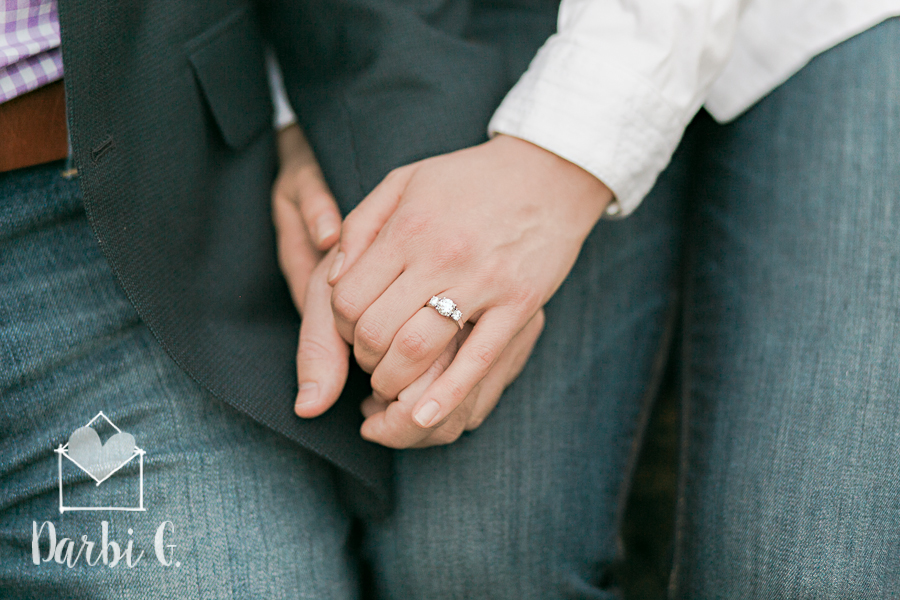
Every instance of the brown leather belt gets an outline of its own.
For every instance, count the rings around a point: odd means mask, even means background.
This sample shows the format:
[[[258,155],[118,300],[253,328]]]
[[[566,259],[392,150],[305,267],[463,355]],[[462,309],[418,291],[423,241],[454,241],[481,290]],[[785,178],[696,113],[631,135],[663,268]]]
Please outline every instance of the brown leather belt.
[[[65,95],[62,81],[57,81],[0,104],[0,172],[8,171],[66,158],[68,153],[68,139],[65,108]]]

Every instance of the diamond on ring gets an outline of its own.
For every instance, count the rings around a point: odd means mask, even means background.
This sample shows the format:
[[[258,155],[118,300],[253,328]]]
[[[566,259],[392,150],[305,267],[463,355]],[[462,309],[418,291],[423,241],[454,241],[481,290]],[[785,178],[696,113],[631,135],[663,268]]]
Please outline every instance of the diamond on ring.
[[[462,313],[457,308],[456,304],[448,298],[433,296],[428,303],[428,305],[436,309],[438,313],[445,317],[452,319],[461,327],[463,326],[462,321]]]

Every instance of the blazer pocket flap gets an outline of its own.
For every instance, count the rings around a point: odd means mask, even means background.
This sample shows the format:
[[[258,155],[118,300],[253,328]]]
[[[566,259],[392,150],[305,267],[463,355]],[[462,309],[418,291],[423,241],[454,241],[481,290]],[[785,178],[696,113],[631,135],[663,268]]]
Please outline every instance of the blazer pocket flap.
[[[249,142],[267,126],[271,127],[273,110],[266,74],[262,39],[250,10],[244,9],[230,15],[188,43],[187,48],[189,60],[216,122],[226,143],[232,148],[237,149]]]

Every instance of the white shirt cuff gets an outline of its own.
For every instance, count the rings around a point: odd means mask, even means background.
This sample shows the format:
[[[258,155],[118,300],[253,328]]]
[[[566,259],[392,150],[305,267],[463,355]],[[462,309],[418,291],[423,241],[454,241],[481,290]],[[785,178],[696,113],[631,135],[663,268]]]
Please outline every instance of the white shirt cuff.
[[[550,39],[538,53],[528,70],[505,98],[489,123],[489,135],[501,133],[521,138],[542,147],[583,168],[595,176],[612,190],[616,199],[606,211],[606,217],[625,217],[633,211],[653,186],[658,175],[666,166],[679,142],[690,116],[670,105],[653,85],[640,75],[621,66],[614,55],[599,60],[595,52],[581,48],[575,43],[555,37]]]

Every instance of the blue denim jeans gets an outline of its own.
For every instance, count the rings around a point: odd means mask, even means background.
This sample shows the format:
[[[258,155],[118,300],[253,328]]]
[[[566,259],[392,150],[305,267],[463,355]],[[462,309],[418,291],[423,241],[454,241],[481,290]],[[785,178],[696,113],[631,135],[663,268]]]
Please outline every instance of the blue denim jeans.
[[[673,161],[643,205],[623,222],[602,222],[591,235],[570,277],[547,307],[547,326],[528,365],[481,428],[452,446],[398,454],[398,508],[390,520],[371,527],[366,545],[384,598],[613,598],[603,574],[617,555],[616,530],[630,471],[630,457],[668,352],[681,360],[684,416],[676,546],[671,598],[894,598],[900,596],[900,106],[900,19],[892,19],[817,57],[798,74],[734,122],[722,127],[703,114],[693,123]],[[685,330],[680,344],[669,345],[672,310],[681,311]]]
[[[77,179],[64,179],[61,162],[0,175],[0,599],[54,599],[357,598],[356,566],[345,545],[352,520],[338,508],[332,467],[212,397],[174,364],[141,321],[117,284],[87,223]],[[55,451],[77,429],[102,412],[144,451],[143,470],[135,459],[100,485]],[[65,507],[139,507],[141,478],[145,511],[60,511],[60,484]],[[53,526],[60,558],[67,559],[65,537],[74,540],[72,567],[51,560],[50,522]],[[115,563],[114,541],[122,552],[132,542],[132,568],[125,557]],[[102,418],[97,429],[102,438],[116,433]],[[162,525],[162,561],[157,558],[155,541]],[[95,545],[91,555],[80,549],[82,536]],[[39,532],[38,564],[34,564],[34,530]],[[109,545],[106,561],[99,558],[102,545]]]
[[[598,224],[568,279],[547,307],[547,326],[528,364],[482,427],[449,446],[396,453],[396,510],[385,520],[365,524],[362,548],[379,598],[611,598],[617,595],[607,573],[621,552],[616,534],[643,425],[667,360],[680,357],[685,406],[676,552],[670,591],[672,598],[885,598],[900,594],[900,502],[896,484],[900,458],[900,20],[893,19],[825,53],[734,123],[721,127],[702,115],[693,123],[669,168],[639,210],[625,221]],[[339,506],[332,467],[214,400],[171,362],[136,316],[95,245],[83,212],[77,180],[66,180],[50,165],[0,176],[0,598],[357,598],[359,566],[349,543],[350,518]],[[101,410],[143,448],[144,512],[59,512],[61,474],[66,506],[133,502],[141,466],[133,461],[100,486],[54,451]],[[67,560],[65,538],[105,545],[111,540],[144,554],[136,566],[79,560],[70,568],[51,557],[47,522],[54,524],[59,560]],[[676,345],[671,336],[680,314],[684,338]]]
[[[694,187],[690,190],[685,306],[683,447],[675,571],[669,588],[675,598],[739,597],[762,598],[895,598],[900,596],[900,169],[900,19],[891,19],[823,54],[734,123],[720,128],[705,119],[699,126],[705,149],[696,157]]]

